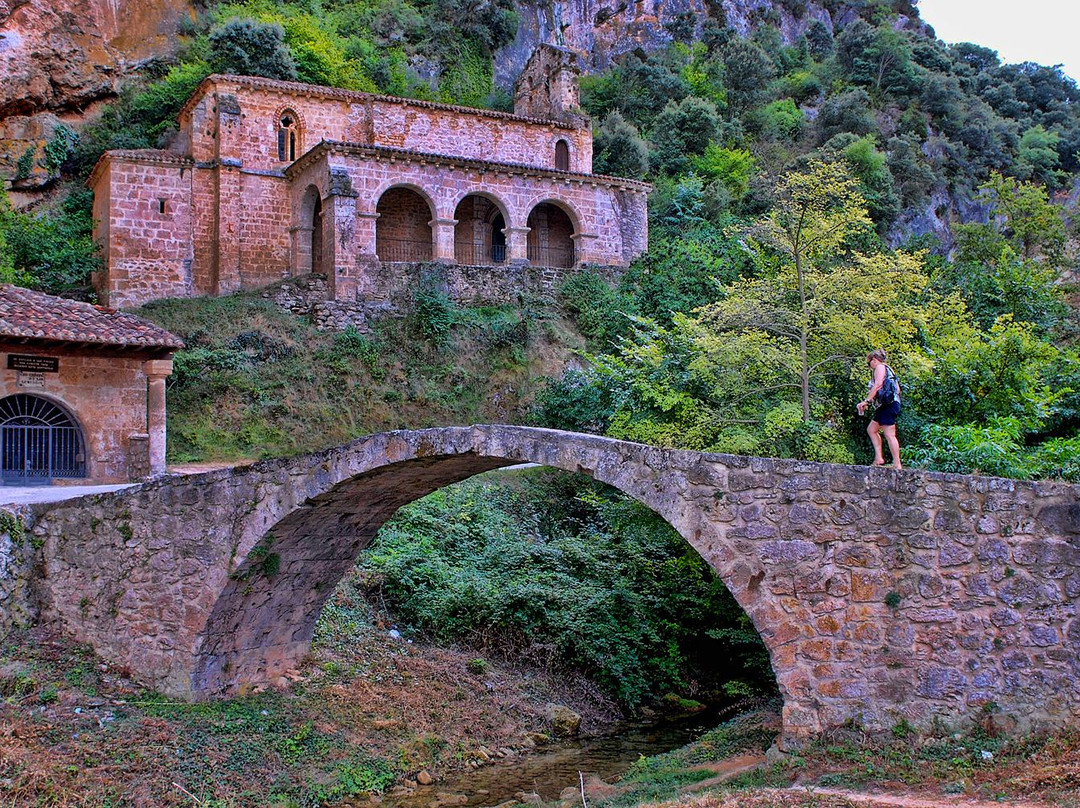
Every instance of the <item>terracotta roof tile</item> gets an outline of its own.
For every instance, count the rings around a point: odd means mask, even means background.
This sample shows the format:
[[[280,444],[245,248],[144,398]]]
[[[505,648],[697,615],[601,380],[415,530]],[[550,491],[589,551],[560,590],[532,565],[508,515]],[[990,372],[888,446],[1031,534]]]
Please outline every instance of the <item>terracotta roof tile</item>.
[[[170,349],[183,348],[183,342],[173,334],[141,318],[112,309],[66,299],[7,284],[0,284],[0,337],[10,337],[119,346],[135,346]]]

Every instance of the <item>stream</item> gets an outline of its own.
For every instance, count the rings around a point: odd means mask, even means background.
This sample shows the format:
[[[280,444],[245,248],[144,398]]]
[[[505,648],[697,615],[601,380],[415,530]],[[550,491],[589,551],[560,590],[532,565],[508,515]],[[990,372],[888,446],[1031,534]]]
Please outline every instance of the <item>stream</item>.
[[[436,800],[445,805],[494,806],[513,799],[522,792],[537,794],[546,801],[555,801],[566,787],[579,785],[579,772],[583,772],[586,780],[593,774],[608,782],[624,773],[639,757],[660,754],[680,747],[696,739],[721,722],[717,712],[710,709],[688,717],[657,722],[627,722],[616,727],[611,733],[601,736],[554,742],[527,754],[510,757],[472,771],[454,774],[429,786],[420,786],[410,796],[385,796],[381,804],[390,808],[428,808]],[[444,795],[456,795],[457,800],[446,800]]]

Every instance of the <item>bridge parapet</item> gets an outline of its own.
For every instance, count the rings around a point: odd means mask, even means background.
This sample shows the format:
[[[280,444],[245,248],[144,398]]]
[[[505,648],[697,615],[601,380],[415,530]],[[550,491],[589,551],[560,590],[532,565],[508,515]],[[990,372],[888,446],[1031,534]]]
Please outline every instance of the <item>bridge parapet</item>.
[[[1076,486],[666,450],[595,436],[512,426],[478,426],[384,433],[316,454],[187,477],[168,478],[121,492],[34,508],[32,534],[43,547],[42,613],[150,685],[177,696],[203,699],[274,678],[308,652],[316,617],[336,584],[385,520],[404,503],[493,467],[530,462],[587,474],[618,488],[658,512],[708,561],[749,615],[768,648],[784,701],[784,739],[789,745],[831,727],[854,721],[871,729],[887,729],[903,720],[925,729],[936,719],[957,725],[980,718],[995,704],[999,727],[1007,732],[1064,724],[1080,717],[1080,503]]]

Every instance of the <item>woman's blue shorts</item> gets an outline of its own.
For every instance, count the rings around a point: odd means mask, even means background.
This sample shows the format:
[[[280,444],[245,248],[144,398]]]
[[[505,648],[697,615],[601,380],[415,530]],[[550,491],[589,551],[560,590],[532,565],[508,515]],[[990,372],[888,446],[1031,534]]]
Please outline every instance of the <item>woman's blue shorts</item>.
[[[874,413],[871,419],[883,426],[895,425],[896,421],[901,409],[901,403],[898,401],[894,401],[889,404],[878,408]]]

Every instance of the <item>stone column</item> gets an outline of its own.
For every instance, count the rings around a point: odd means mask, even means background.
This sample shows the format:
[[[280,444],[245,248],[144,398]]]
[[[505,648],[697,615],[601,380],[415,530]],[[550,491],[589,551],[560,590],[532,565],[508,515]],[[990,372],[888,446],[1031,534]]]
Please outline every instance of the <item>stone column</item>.
[[[450,263],[455,262],[455,230],[458,220],[454,219],[434,219],[429,222],[433,232],[434,248],[434,261]]]
[[[166,437],[166,402],[165,379],[172,373],[173,364],[171,359],[145,361],[143,368],[147,378],[147,432],[149,440],[149,473],[152,478],[165,473]]]
[[[574,267],[587,263],[591,264],[610,263],[604,257],[596,254],[595,245],[598,235],[594,234],[575,234],[570,237],[574,244],[575,256]]]
[[[527,236],[531,228],[527,227],[518,228],[510,227],[506,227],[502,230],[506,237],[507,255],[507,262],[517,264],[528,264]]]

